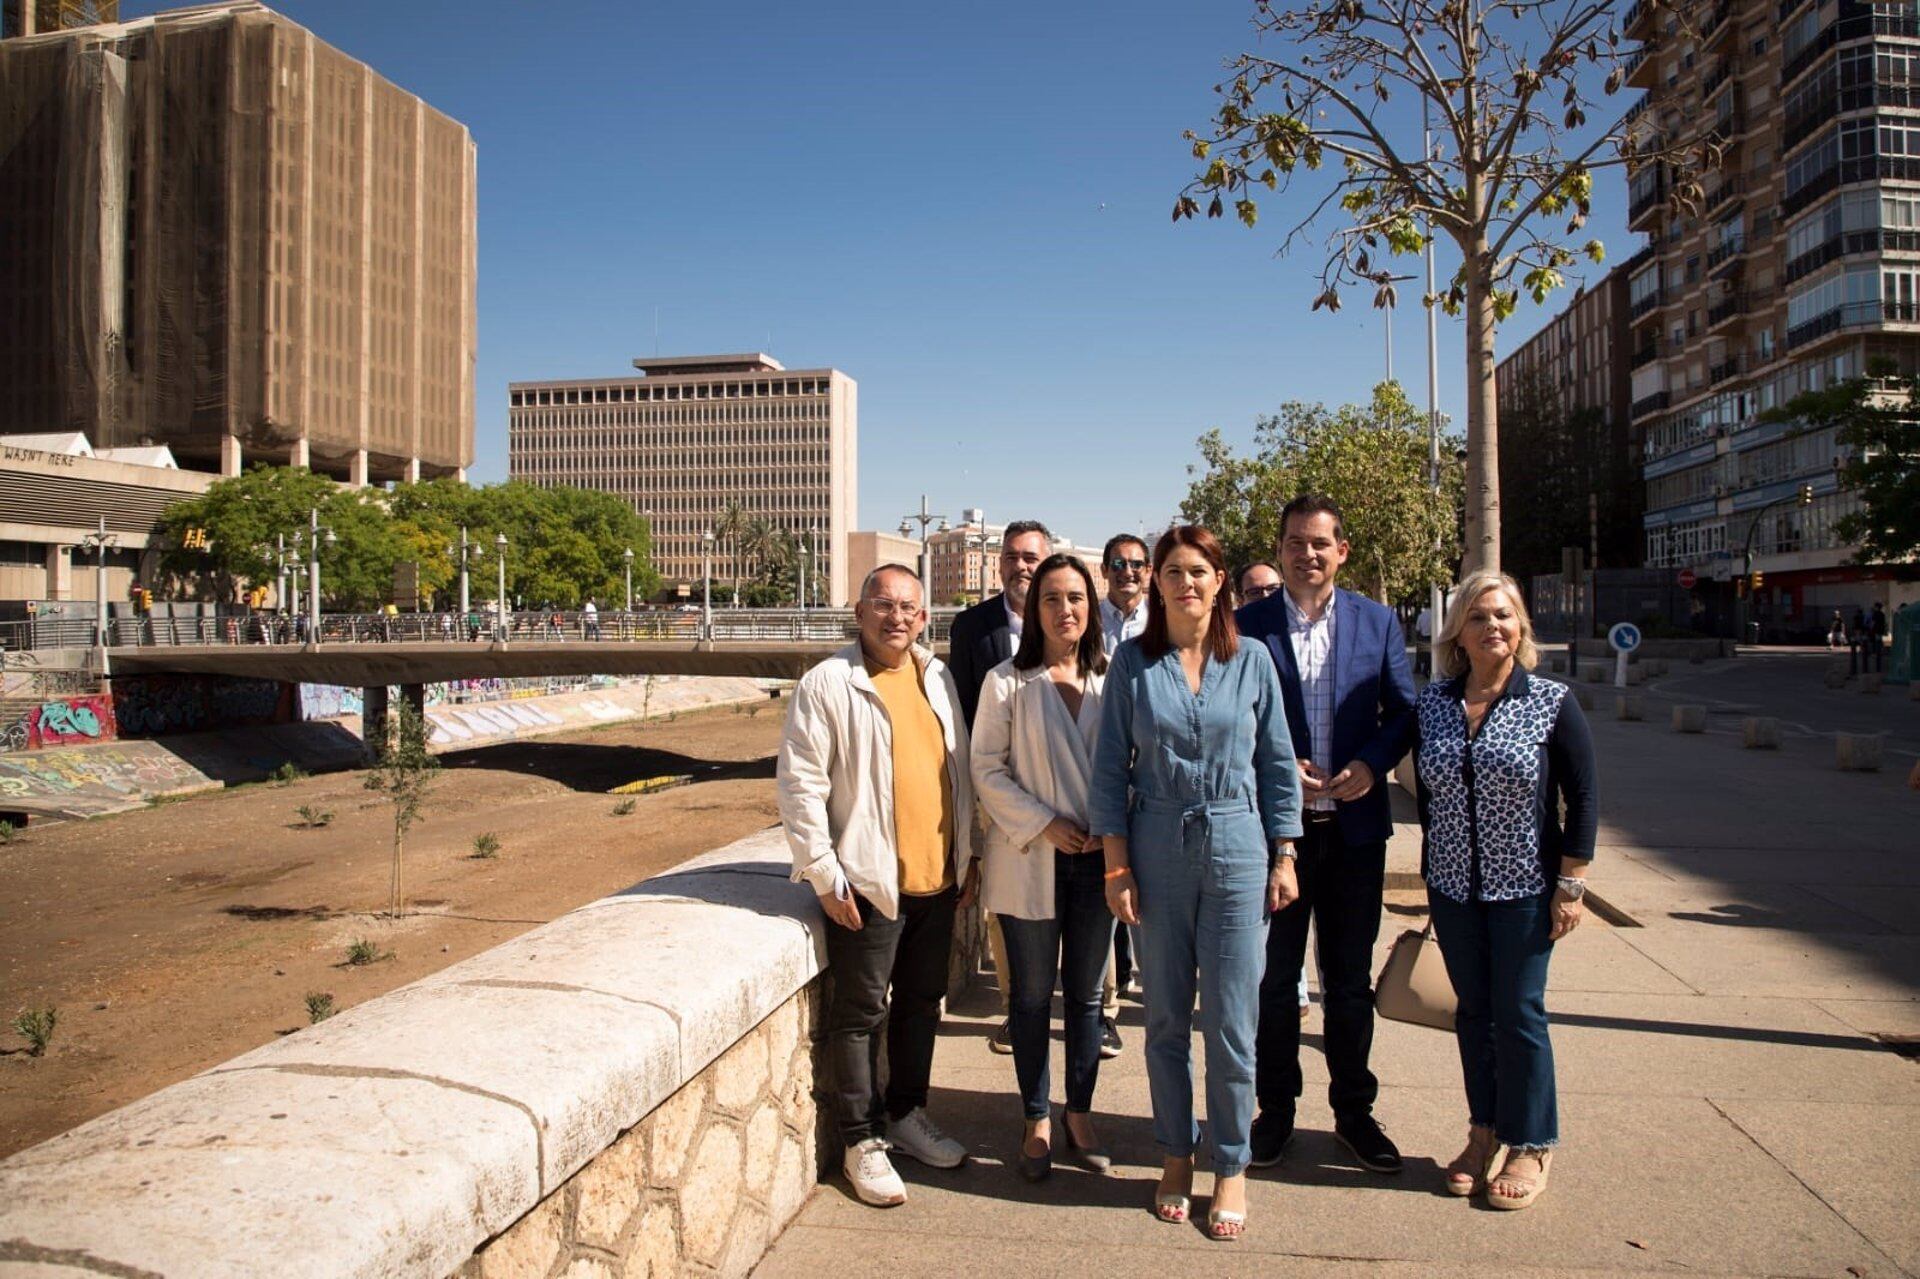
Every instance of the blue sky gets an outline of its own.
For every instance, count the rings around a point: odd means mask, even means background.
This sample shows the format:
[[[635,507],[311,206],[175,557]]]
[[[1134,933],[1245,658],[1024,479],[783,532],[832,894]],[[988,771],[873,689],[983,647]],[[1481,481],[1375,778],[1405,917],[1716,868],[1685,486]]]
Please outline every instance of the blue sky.
[[[1037,516],[1080,542],[1167,520],[1184,492],[1196,436],[1214,426],[1245,442],[1256,417],[1288,399],[1363,400],[1385,368],[1381,317],[1358,302],[1334,317],[1310,312],[1317,256],[1273,256],[1295,202],[1268,196],[1258,231],[1227,222],[1170,223],[1172,200],[1195,166],[1179,133],[1206,126],[1222,61],[1251,40],[1249,0],[913,4],[673,4],[536,0],[282,0],[275,7],[471,128],[479,154],[480,316],[476,482],[506,477],[506,383],[518,379],[622,375],[639,355],[663,354],[767,349],[789,367],[836,366],[860,382],[860,527],[890,527],[926,493],[936,512],[983,506],[992,520]],[[1424,339],[1418,284],[1406,289],[1395,329],[1396,373],[1424,395]],[[1603,177],[1592,224],[1619,257],[1625,253],[1623,183]],[[1441,409],[1459,416],[1459,328],[1442,321]],[[1508,349],[1544,317],[1528,302],[1501,344]],[[170,7],[128,0],[126,17]]]

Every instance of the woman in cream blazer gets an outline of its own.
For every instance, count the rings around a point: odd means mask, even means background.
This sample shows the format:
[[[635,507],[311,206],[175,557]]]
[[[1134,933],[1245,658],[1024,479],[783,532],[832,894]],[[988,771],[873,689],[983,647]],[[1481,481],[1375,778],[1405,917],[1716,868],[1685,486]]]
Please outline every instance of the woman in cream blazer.
[[[1115,924],[1104,897],[1102,842],[1089,836],[1087,808],[1105,668],[1095,585],[1080,559],[1060,553],[1041,564],[1030,588],[1017,651],[985,676],[973,729],[971,768],[977,802],[987,818],[982,901],[1001,923],[1008,958],[1010,1035],[1025,1124],[1018,1168],[1031,1181],[1051,1172],[1052,1147],[1049,1060],[1049,1011],[1056,980],[1064,994],[1067,1146],[1084,1166],[1103,1173],[1110,1164],[1095,1135],[1089,1114],[1100,1061],[1102,981]]]

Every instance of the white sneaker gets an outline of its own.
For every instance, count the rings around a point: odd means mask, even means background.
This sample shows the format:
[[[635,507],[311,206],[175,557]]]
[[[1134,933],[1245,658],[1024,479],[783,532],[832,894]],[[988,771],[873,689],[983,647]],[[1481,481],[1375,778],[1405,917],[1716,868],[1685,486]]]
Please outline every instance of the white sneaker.
[[[907,1200],[904,1185],[887,1154],[887,1144],[882,1138],[870,1138],[846,1149],[843,1166],[845,1174],[858,1197],[866,1204],[883,1207],[901,1205]]]
[[[965,1147],[943,1133],[933,1124],[923,1107],[914,1110],[902,1118],[888,1123],[888,1142],[893,1149],[931,1167],[946,1169],[956,1168],[964,1164],[969,1154]]]

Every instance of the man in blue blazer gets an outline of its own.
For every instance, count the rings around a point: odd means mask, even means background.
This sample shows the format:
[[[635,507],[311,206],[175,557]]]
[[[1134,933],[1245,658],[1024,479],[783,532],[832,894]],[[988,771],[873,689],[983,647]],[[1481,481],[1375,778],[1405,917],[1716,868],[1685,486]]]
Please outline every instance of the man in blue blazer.
[[[1278,557],[1285,589],[1240,609],[1235,618],[1244,637],[1266,643],[1279,672],[1306,802],[1304,837],[1296,844],[1300,898],[1271,919],[1256,1048],[1258,1113],[1252,1130],[1252,1162],[1257,1168],[1278,1163],[1293,1133],[1296,1102],[1302,1090],[1297,993],[1310,919],[1316,924],[1323,995],[1324,1039],[1336,1133],[1367,1169],[1388,1173],[1401,1172],[1402,1157],[1371,1115],[1379,1086],[1368,1066],[1373,1030],[1372,954],[1381,918],[1386,844],[1393,829],[1388,793],[1391,771],[1409,747],[1414,725],[1415,692],[1400,626],[1391,609],[1334,585],[1349,550],[1338,506],[1328,498],[1306,494],[1283,509]]]

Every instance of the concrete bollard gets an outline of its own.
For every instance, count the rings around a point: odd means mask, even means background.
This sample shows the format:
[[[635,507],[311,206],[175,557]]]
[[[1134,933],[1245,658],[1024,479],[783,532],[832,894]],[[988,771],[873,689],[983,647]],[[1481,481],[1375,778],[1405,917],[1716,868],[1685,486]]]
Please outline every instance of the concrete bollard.
[[[1644,721],[1644,700],[1641,695],[1623,693],[1616,696],[1616,719],[1623,721]]]
[[[1880,771],[1884,756],[1884,736],[1879,734],[1850,734],[1842,733],[1836,735],[1837,766],[1842,771]]]
[[[1586,711],[1591,711],[1595,709],[1596,701],[1593,690],[1583,685],[1574,685],[1572,690],[1578,704]]]
[[[1629,686],[1638,686],[1646,683],[1650,673],[1647,665],[1629,665],[1626,672],[1626,681]]]
[[[1749,717],[1743,720],[1743,746],[1748,749],[1779,749],[1783,743],[1779,719],[1771,717]]]
[[[1861,682],[1858,691],[1863,694],[1869,694],[1878,695],[1882,690],[1884,676],[1879,673],[1863,673],[1860,678]]]
[[[1705,705],[1693,704],[1681,704],[1673,707],[1672,720],[1672,731],[1684,733],[1703,733],[1706,727],[1707,711]]]

